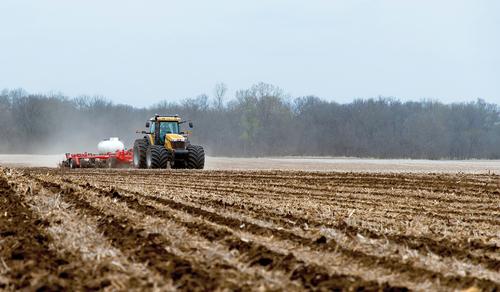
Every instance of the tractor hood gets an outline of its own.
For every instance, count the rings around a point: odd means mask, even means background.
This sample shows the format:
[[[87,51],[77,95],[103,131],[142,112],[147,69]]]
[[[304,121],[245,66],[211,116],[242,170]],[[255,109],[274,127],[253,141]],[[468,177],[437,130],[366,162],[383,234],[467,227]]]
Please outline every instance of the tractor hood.
[[[177,134],[166,134],[166,139],[171,142],[183,142],[185,141],[185,137],[181,135]]]

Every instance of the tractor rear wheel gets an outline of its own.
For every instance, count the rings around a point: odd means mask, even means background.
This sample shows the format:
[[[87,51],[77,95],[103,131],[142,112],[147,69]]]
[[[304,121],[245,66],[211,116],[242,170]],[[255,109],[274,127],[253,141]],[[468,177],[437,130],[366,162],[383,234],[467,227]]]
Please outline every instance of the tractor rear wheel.
[[[202,146],[194,145],[189,145],[186,149],[189,151],[186,160],[186,165],[188,169],[203,169],[204,167],[205,159],[205,155],[204,150]]]
[[[146,156],[146,160],[147,168],[158,169],[162,168],[165,169],[167,168],[167,164],[169,156],[169,154],[167,150],[166,150],[164,146],[154,145],[150,145],[147,150]]]
[[[148,146],[148,142],[144,139],[138,139],[134,141],[133,156],[133,163],[135,168],[147,168],[146,161],[146,154]]]

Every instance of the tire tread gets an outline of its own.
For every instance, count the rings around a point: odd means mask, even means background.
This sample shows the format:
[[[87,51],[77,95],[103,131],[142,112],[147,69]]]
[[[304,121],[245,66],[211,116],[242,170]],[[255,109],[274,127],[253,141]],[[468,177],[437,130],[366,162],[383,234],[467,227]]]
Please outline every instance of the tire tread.
[[[139,163],[138,168],[139,168],[143,169],[147,167],[146,162],[146,153],[148,144],[146,139],[136,139],[134,143],[134,155],[135,155],[136,148],[138,152],[139,150]]]
[[[159,169],[163,169],[167,168],[168,156],[169,156],[168,152],[165,148],[165,147],[157,145],[151,145],[151,168]]]
[[[198,145],[190,145],[186,148],[189,152],[186,160],[186,164],[188,169],[202,169],[204,168],[205,160],[205,155],[203,147]]]

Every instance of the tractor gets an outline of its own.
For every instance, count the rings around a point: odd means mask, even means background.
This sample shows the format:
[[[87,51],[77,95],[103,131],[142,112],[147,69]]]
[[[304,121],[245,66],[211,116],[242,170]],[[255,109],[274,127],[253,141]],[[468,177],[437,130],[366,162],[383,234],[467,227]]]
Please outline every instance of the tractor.
[[[190,129],[194,128],[192,122],[182,121],[178,115],[170,116],[166,116],[154,115],[146,124],[147,130],[138,132],[145,135],[143,138],[135,140],[133,151],[133,164],[135,168],[160,169],[169,167],[179,169],[204,169],[205,155],[203,146],[193,145],[189,142],[188,137],[191,131],[181,132],[181,124],[188,123]]]

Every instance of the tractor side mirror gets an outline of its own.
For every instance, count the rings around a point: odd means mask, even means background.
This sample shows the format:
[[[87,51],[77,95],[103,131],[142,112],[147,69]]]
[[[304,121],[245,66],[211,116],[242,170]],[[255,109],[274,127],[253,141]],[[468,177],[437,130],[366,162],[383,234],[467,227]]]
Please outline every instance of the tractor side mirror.
[[[150,127],[150,122],[146,122],[146,123],[145,127],[148,128]]]
[[[189,127],[192,128],[193,128],[193,123],[191,122],[189,122]]]

